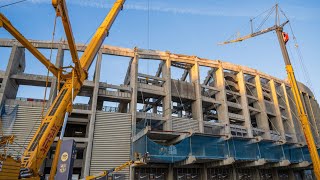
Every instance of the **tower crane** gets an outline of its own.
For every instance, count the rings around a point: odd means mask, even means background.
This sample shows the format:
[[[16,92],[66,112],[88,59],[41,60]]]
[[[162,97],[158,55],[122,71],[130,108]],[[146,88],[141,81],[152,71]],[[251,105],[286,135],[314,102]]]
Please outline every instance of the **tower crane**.
[[[289,82],[291,86],[298,114],[299,119],[302,126],[307,145],[311,156],[314,171],[316,178],[320,180],[320,161],[319,156],[309,123],[308,117],[304,108],[300,92],[291,62],[289,56],[286,46],[287,41],[289,40],[287,33],[283,32],[283,28],[290,20],[285,21],[284,23],[280,24],[279,9],[278,3],[271,9],[276,12],[276,21],[275,25],[266,29],[260,31],[254,32],[248,35],[232,40],[223,42],[218,44],[223,45],[238,42],[267,33],[272,31],[276,31],[277,37],[281,50],[285,64]]]
[[[39,170],[52,144],[60,129],[62,138],[66,125],[67,117],[72,111],[72,102],[79,92],[84,82],[87,78],[87,72],[104,40],[107,36],[111,27],[119,12],[122,8],[126,0],[116,0],[110,11],[101,24],[95,33],[80,59],[78,57],[77,50],[75,45],[65,0],[52,0],[53,7],[55,8],[57,15],[61,17],[69,46],[74,66],[70,73],[62,73],[62,69],[57,67],[53,64],[22,35],[3,14],[0,14],[0,27],[4,28],[26,48],[43,64],[47,67],[50,72],[60,80],[65,81],[57,96],[42,120],[40,125],[22,156],[20,174],[11,174],[7,172],[7,179],[16,179],[20,178],[25,179],[39,179]],[[56,158],[58,155],[59,145],[61,137],[57,145]],[[54,175],[55,170],[51,171],[51,180]],[[56,167],[56,163],[53,163],[52,167]],[[57,85],[61,85],[59,81]],[[1,172],[0,175],[2,177]]]

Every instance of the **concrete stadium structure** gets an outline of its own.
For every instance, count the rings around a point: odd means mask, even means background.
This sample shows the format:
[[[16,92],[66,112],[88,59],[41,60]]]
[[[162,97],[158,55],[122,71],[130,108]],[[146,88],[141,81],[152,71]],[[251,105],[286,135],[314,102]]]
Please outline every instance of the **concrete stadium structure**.
[[[94,79],[86,81],[79,95],[90,98],[87,104],[74,104],[73,114],[69,115],[65,138],[74,138],[77,143],[77,158],[74,165],[74,174],[81,177],[115,167],[138,155],[147,157],[147,165],[128,168],[118,174],[121,179],[135,179],[139,180],[154,179],[164,180],[177,179],[181,180],[194,179],[301,179],[312,178],[312,166],[301,127],[298,119],[292,93],[288,82],[250,68],[225,62],[166,52],[135,48],[131,49],[104,45],[98,53],[94,67]],[[2,109],[1,118],[6,133],[16,135],[16,143],[11,146],[11,153],[16,156],[20,155],[40,123],[43,104],[46,104],[44,110],[51,104],[57,93],[57,79],[51,76],[47,79],[50,89],[49,98],[43,102],[41,100],[17,97],[19,86],[34,86],[45,87],[47,76],[25,73],[26,68],[33,69],[26,65],[26,51],[16,40],[0,39],[0,48],[10,48],[10,55],[6,69],[0,72],[0,100]],[[103,55],[127,57],[129,61],[123,83],[116,85],[100,81]],[[320,111],[319,106],[312,93],[305,85],[299,84],[316,143],[319,145]],[[56,42],[32,41],[33,45],[40,49],[55,49],[55,65],[62,66],[69,45],[64,41]],[[156,74],[140,73],[139,64],[141,60],[159,64]],[[43,165],[42,171],[47,175],[50,170],[55,143]],[[173,68],[182,71],[180,79],[172,77]],[[77,44],[80,53],[85,45]],[[105,106],[109,103],[114,103],[118,106]],[[206,77],[199,77],[205,71]]]

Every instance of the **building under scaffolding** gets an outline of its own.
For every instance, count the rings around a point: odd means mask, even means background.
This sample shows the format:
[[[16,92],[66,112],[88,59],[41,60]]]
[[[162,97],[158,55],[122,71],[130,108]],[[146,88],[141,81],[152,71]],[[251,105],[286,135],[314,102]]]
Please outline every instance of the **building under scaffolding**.
[[[191,179],[195,180],[268,179],[293,179],[312,178],[312,166],[311,161],[297,114],[290,86],[287,81],[279,79],[250,68],[225,62],[167,52],[138,49],[130,49],[105,45],[101,47],[96,59],[93,80],[86,80],[78,96],[88,97],[88,104],[74,104],[72,113],[69,117],[65,137],[74,139],[77,144],[77,156],[74,166],[75,177],[81,177],[115,167],[138,155],[147,157],[147,164],[122,171],[116,179],[159,180],[177,179],[182,180]],[[27,73],[33,68],[26,65],[26,51],[16,40],[0,39],[0,47],[9,51],[7,68],[0,72],[0,94],[2,126],[5,134],[15,134],[15,144],[10,146],[10,151],[16,158],[21,155],[40,122],[44,103],[44,110],[51,104],[57,93],[57,78],[48,77],[49,98],[45,100],[26,97],[16,97],[20,86],[46,87],[47,76]],[[102,65],[105,54],[111,59],[117,55],[128,59],[128,65],[122,84],[110,84],[101,80]],[[305,85],[299,83],[305,107],[309,117],[315,141],[319,146],[320,111],[319,106],[312,93]],[[68,50],[68,45],[64,41],[52,43],[41,41],[32,41],[34,46],[44,51],[54,49],[56,66],[62,66]],[[143,73],[138,63],[143,61],[158,63],[158,69],[154,74]],[[42,167],[44,174],[49,174],[55,146],[55,142]],[[77,45],[79,52],[84,49],[82,43]],[[177,72],[182,72],[180,77],[172,77]]]

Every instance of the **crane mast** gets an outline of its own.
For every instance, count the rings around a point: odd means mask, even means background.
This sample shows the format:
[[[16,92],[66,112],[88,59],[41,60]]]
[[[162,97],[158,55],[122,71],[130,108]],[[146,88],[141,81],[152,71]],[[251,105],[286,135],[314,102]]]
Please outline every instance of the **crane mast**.
[[[3,27],[11,34],[34,55],[56,76],[65,81],[56,98],[48,110],[46,114],[24,153],[21,160],[21,166],[22,168],[20,174],[21,178],[38,179],[39,177],[38,172],[43,161],[46,157],[48,152],[64,121],[64,117],[66,113],[72,113],[72,104],[73,100],[78,94],[83,83],[87,78],[87,72],[104,40],[107,36],[112,25],[119,12],[122,8],[126,0],[116,0],[112,8],[99,27],[79,60],[78,57],[67,12],[66,5],[64,0],[53,0],[52,2],[59,16],[61,16],[72,56],[75,66],[70,73],[65,75],[47,59],[16,29],[13,26],[10,22],[4,15],[0,14],[0,27]]]
[[[304,134],[313,165],[314,169],[315,176],[320,180],[320,163],[319,156],[315,142],[312,133],[308,118],[303,103],[300,92],[291,62],[288,53],[286,46],[286,43],[283,36],[283,27],[290,21],[287,21],[281,24],[279,22],[278,5],[275,6],[276,12],[276,24],[273,26],[263,30],[251,33],[251,34],[232,40],[219,43],[221,45],[238,42],[260,35],[273,31],[275,31],[277,35],[278,40],[281,50],[286,67],[286,70],[288,77],[289,82],[291,86],[298,114],[299,119],[303,129]]]

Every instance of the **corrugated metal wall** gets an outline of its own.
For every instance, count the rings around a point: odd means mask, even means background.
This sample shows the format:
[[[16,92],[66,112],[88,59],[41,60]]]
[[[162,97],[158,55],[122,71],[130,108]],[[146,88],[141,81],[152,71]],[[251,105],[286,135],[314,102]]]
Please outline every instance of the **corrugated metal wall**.
[[[130,147],[131,125],[131,115],[123,113],[114,113],[99,111],[97,111],[96,116],[95,128],[93,144],[92,155],[90,170],[90,174],[96,173],[116,167],[124,163],[130,159]],[[129,167],[119,172],[125,174],[126,179],[129,179]]]
[[[15,121],[11,131],[12,134],[15,135],[15,139],[14,144],[10,146],[10,153],[11,153],[15,156],[23,154],[24,150],[28,145],[28,144],[39,126],[39,125],[41,121],[41,114],[42,108],[40,107],[18,106],[18,108]],[[9,110],[6,112],[10,113],[13,108],[14,107],[10,107],[6,106],[6,110]],[[9,120],[5,118],[11,118],[8,116],[3,116],[3,117],[7,122]]]
[[[199,132],[199,125],[197,120],[190,119],[186,119],[182,118],[172,117],[172,121],[173,125],[172,124],[173,131],[177,131],[182,132],[189,131],[191,129],[195,132]]]

